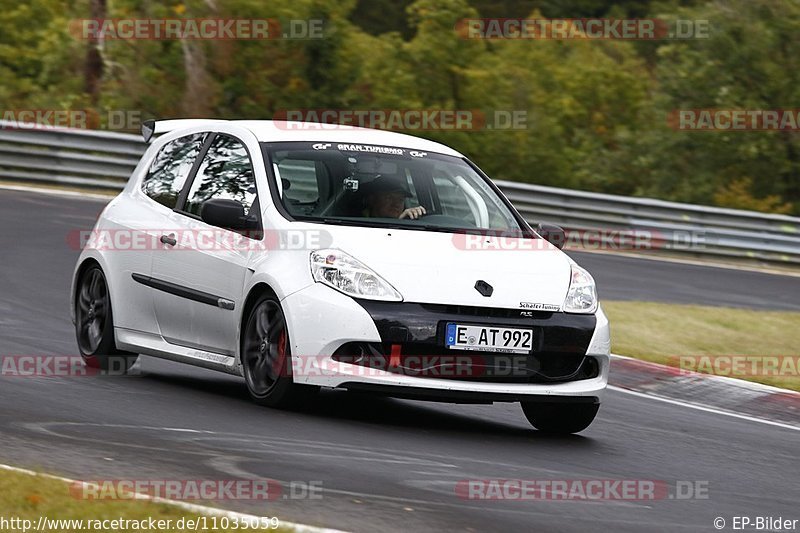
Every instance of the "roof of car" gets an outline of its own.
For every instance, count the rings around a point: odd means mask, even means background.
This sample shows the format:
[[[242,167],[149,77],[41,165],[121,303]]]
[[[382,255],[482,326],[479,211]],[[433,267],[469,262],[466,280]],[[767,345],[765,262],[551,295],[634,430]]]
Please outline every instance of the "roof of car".
[[[260,142],[328,142],[340,144],[363,144],[396,147],[462,157],[460,153],[445,145],[410,135],[390,131],[330,124],[264,120],[233,120],[229,121],[213,119],[175,119],[155,122],[155,133],[162,133],[190,127],[228,123],[243,127],[251,131]]]

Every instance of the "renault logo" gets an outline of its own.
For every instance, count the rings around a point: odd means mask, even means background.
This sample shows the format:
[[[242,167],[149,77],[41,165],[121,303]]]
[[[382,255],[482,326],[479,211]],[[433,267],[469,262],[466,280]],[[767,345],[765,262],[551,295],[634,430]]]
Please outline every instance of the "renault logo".
[[[493,292],[493,287],[489,284],[483,280],[478,280],[474,287],[477,291],[485,297],[490,297]]]

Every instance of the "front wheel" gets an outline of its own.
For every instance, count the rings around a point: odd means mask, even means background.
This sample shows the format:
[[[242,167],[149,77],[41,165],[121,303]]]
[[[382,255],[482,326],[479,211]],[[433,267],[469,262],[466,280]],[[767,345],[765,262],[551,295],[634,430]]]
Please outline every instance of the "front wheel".
[[[544,432],[560,434],[568,434],[577,433],[587,428],[594,421],[600,405],[596,403],[551,403],[521,402],[522,409],[529,422],[537,429]]]
[[[250,396],[258,404],[273,407],[293,407],[305,403],[319,388],[295,384],[292,376],[291,351],[285,317],[278,301],[272,296],[264,295],[256,302],[248,316],[241,337],[241,347],[243,372]]]
[[[118,350],[115,343],[112,309],[107,282],[103,272],[99,266],[93,266],[81,274],[75,295],[75,322],[77,342],[82,359],[88,367],[125,374],[138,358],[137,354]]]

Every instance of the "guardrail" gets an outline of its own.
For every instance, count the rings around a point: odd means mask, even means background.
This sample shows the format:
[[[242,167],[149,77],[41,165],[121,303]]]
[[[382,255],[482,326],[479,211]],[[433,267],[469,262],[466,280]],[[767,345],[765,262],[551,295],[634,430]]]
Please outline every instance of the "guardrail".
[[[546,221],[559,225],[569,230],[588,231],[598,231],[597,238],[614,237],[615,230],[621,232],[618,239],[628,241],[640,237],[665,251],[684,254],[751,259],[800,265],[800,218],[795,217],[671,202],[647,198],[637,198],[555,188],[513,182],[497,181],[496,183],[527,220]]]
[[[35,128],[19,128],[17,123],[0,121],[0,178],[35,181],[68,185],[121,189],[146,148],[141,136],[125,134],[75,129]]]
[[[497,180],[498,186],[530,222],[547,221],[582,235],[595,233],[605,246],[627,248],[623,241],[641,237],[665,251],[709,257],[727,257],[760,260],[800,266],[800,218],[647,199],[594,193]],[[118,190],[122,188],[146,147],[141,136],[108,132],[68,129],[18,128],[16,123],[0,121],[0,178]]]

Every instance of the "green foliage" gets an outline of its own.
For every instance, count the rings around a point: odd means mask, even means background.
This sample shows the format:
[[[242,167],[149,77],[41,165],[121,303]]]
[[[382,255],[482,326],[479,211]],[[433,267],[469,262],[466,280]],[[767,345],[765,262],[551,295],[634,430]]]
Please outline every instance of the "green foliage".
[[[43,0],[31,3],[22,3],[12,0],[0,0],[0,10],[3,14],[0,36],[0,104],[4,110],[49,108],[47,109],[82,109],[87,100],[82,93],[83,80],[81,73],[84,50],[83,43],[76,42],[70,34],[70,4],[65,0]]]
[[[657,49],[658,60],[654,72],[658,83],[653,105],[664,117],[670,110],[699,108],[772,110],[796,108],[800,98],[800,41],[796,38],[800,27],[800,3],[775,0],[734,0],[724,3],[711,3],[692,9],[680,9],[669,18],[704,19],[711,21],[710,38],[666,43]],[[748,189],[755,198],[775,197],[794,204],[794,213],[800,212],[800,138],[796,132],[670,132],[662,121],[641,146],[641,152],[649,154],[648,177],[637,193],[705,203],[730,198],[729,194],[714,194],[719,191],[730,191],[730,185],[744,179],[751,180]],[[724,205],[734,206],[729,200]]]
[[[131,110],[147,117],[208,116],[232,118],[270,118],[279,112],[296,109],[423,109],[472,110],[493,122],[497,113],[525,112],[527,128],[501,130],[409,132],[453,145],[482,166],[492,177],[582,189],[777,212],[800,213],[800,134],[791,132],[690,132],[673,130],[666,121],[671,110],[699,108],[742,109],[788,109],[800,107],[800,3],[780,0],[651,0],[470,0],[269,0],[167,0],[108,0],[108,18],[230,18],[325,19],[324,39],[207,41],[105,40],[100,49],[104,67],[99,102],[93,110],[102,118],[108,110]],[[85,67],[88,41],[74,37],[74,20],[90,17],[90,0],[34,0],[28,3],[0,0],[3,18],[0,34],[0,104],[3,109],[87,109],[92,100],[86,92]],[[710,38],[648,42],[620,41],[467,40],[455,30],[459,19],[482,17],[596,17],[601,16],[709,20]]]
[[[736,178],[714,194],[714,203],[731,208],[742,209],[784,214],[790,213],[792,206],[787,203],[782,203],[780,197],[776,195],[772,195],[762,198],[755,198],[752,193],[752,189],[753,183],[751,178]]]

